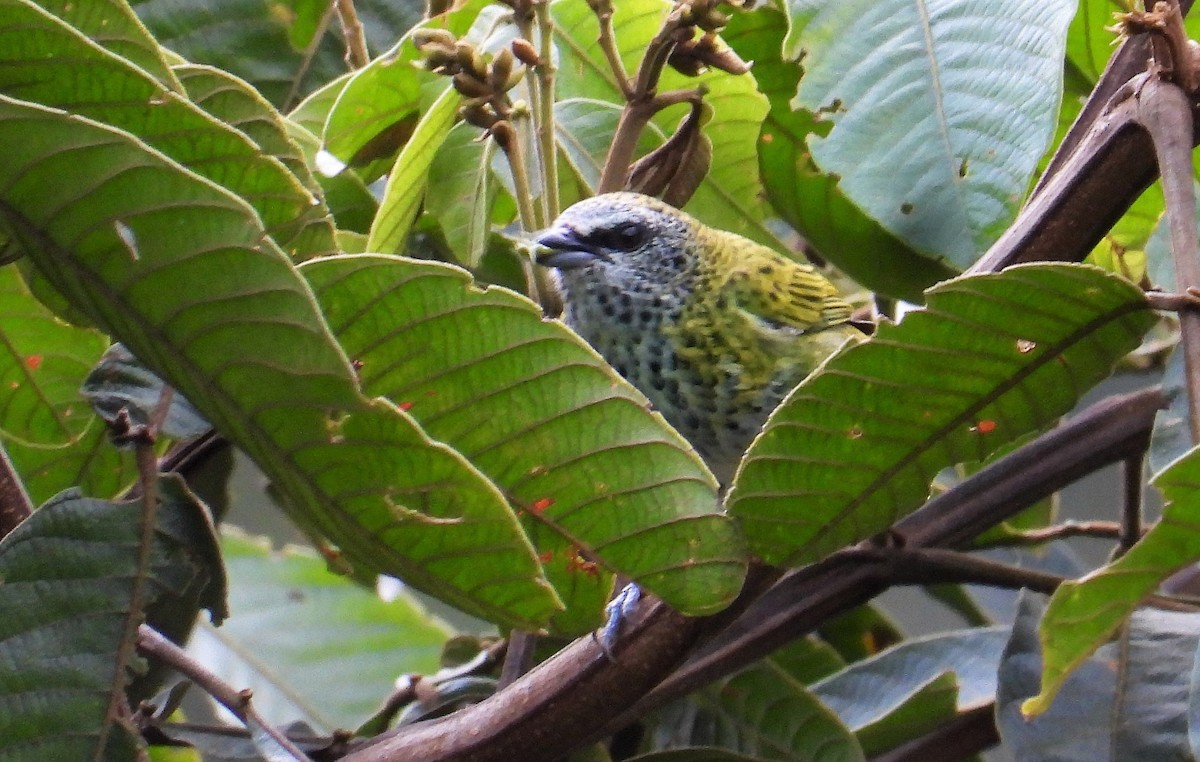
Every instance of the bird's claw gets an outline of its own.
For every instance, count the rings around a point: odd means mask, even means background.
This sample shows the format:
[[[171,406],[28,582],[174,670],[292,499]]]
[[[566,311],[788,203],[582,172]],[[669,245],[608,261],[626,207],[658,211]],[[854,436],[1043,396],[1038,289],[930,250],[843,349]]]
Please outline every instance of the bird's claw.
[[[641,597],[641,589],[634,583],[629,583],[605,606],[605,622],[597,633],[597,639],[601,648],[610,661],[615,661],[614,650],[623,620],[633,612]]]

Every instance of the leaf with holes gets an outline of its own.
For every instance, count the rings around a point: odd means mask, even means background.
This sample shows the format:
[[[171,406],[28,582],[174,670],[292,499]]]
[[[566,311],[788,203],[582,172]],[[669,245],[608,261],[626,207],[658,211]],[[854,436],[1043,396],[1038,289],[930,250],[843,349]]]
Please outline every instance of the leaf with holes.
[[[754,60],[753,74],[770,104],[758,145],[758,166],[769,202],[775,211],[802,234],[810,246],[859,283],[872,290],[914,302],[921,302],[923,289],[955,275],[957,270],[914,251],[854,205],[838,188],[837,178],[824,174],[814,166],[806,142],[810,134],[825,134],[829,125],[818,121],[809,112],[793,109],[790,103],[802,73],[801,65],[781,57],[781,44],[787,17],[771,7],[761,7],[753,13],[734,14],[722,37],[746,60]]]
[[[927,291],[927,307],[908,314],[899,325],[883,324],[873,338],[830,359],[793,391],[773,414],[743,460],[727,502],[750,539],[752,549],[770,563],[804,564],[883,530],[924,502],[936,472],[955,463],[983,459],[1006,441],[1049,424],[1072,407],[1082,393],[1109,373],[1114,362],[1135,347],[1156,318],[1138,289],[1126,281],[1087,265],[1024,265],[996,274],[956,278]]]
[[[789,57],[803,56],[805,72],[793,104],[833,124],[828,136],[808,139],[814,162],[825,174],[838,176],[840,191],[893,234],[927,257],[942,257],[965,269],[1000,235],[1016,215],[1038,162],[1053,136],[1060,101],[1067,26],[1076,7],[1074,0],[1040,3],[1034,13],[1026,0],[963,0],[955,2],[912,3],[907,0],[848,0],[825,5],[802,29]]]
[[[562,632],[578,632],[593,627],[612,584],[608,570],[626,574],[683,612],[694,614],[710,613],[728,604],[740,588],[746,562],[739,536],[729,520],[717,512],[716,484],[690,447],[658,415],[647,412],[645,398],[617,376],[592,350],[557,322],[545,321],[536,305],[504,288],[476,288],[467,273],[451,266],[383,256],[362,255],[311,261],[302,268],[340,340],[358,364],[365,392],[386,396],[414,416],[431,435],[454,446],[495,482],[522,511],[523,523],[538,549],[548,577],[569,607],[555,623]]]

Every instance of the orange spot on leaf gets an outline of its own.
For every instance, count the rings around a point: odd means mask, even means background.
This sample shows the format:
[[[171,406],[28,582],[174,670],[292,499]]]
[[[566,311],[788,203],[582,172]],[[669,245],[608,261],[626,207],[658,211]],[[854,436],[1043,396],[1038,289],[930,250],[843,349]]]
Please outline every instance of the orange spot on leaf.
[[[25,360],[27,367],[31,370],[37,370],[43,362],[43,356],[37,354],[28,356]]]
[[[402,410],[407,412],[412,408],[414,403],[410,401],[403,401],[398,404],[398,407]]]
[[[996,421],[988,419],[986,419],[979,422],[972,430],[982,434],[988,434],[993,432],[997,427]]]
[[[536,499],[530,506],[531,510],[535,513],[540,514],[554,504],[554,499],[547,497]]]

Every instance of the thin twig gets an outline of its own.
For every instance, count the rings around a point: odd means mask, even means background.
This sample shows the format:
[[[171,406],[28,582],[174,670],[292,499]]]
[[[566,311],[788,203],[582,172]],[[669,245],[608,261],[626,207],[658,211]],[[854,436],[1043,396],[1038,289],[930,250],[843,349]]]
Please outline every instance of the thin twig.
[[[623,189],[640,134],[653,116],[663,109],[680,101],[675,93],[665,100],[656,94],[658,81],[672,51],[681,39],[690,39],[694,28],[684,22],[682,10],[677,7],[668,13],[656,35],[647,46],[632,85],[625,75],[611,30],[611,12],[606,9],[599,12],[601,33],[600,43],[612,67],[626,101],[601,173],[597,194]],[[703,89],[677,92],[687,94],[685,100],[702,97]]]
[[[365,38],[363,25],[359,19],[353,0],[334,0],[334,5],[342,29],[346,47],[345,60],[350,69],[356,70],[364,67],[371,61]]]
[[[157,484],[158,480],[157,461],[153,444],[153,437],[149,429],[143,428],[136,434],[135,453],[141,489],[141,511],[136,564],[131,584],[128,606],[125,614],[124,631],[119,644],[115,661],[113,682],[110,691],[109,717],[117,717],[129,711],[124,688],[129,667],[133,656],[139,626],[144,617],[146,584],[149,576],[155,534],[157,526],[158,498]],[[110,725],[106,724],[102,731],[102,736],[107,734]],[[103,737],[96,747],[103,748]]]
[[[252,707],[250,689],[237,690],[190,657],[183,650],[148,625],[138,627],[136,643],[138,650],[145,655],[161,661],[189,679],[212,697],[246,725],[259,727],[280,746],[300,762],[309,762],[310,758],[281,732],[266,722]]]
[[[625,69],[613,31],[612,23],[613,9],[610,3],[605,3],[601,6],[598,2],[596,11],[599,27],[598,45],[604,54],[612,72],[617,85],[624,99],[628,101],[633,99],[635,92],[632,82]]]
[[[897,585],[912,584],[922,585],[939,584],[976,584],[1009,589],[1027,588],[1039,592],[1050,594],[1065,580],[1063,576],[1001,563],[959,551],[936,548],[898,548],[862,546],[845,551],[851,554],[861,554],[865,560],[881,562],[888,567],[890,582]]]
[[[1114,557],[1119,557],[1129,550],[1142,537],[1142,514],[1143,510],[1142,495],[1144,453],[1136,453],[1125,459],[1122,464],[1123,497],[1121,531]]]
[[[537,640],[537,636],[530,632],[515,630],[509,636],[505,658],[498,683],[496,687],[497,691],[502,690],[526,673],[533,666]]]
[[[0,539],[6,536],[33,513],[33,504],[6,451],[0,443]]]
[[[331,2],[322,15],[307,46],[304,51],[300,64],[291,79],[289,90],[283,102],[281,110],[286,113],[290,110],[297,100],[303,81],[309,70],[334,14],[334,6]]]
[[[1077,537],[1087,537],[1116,540],[1120,538],[1123,526],[1116,521],[1069,521],[1042,528],[1028,530],[1003,536],[975,547],[984,548],[1035,545],[1044,544],[1052,541]]]
[[[539,34],[538,64],[534,67],[536,74],[536,86],[530,89],[537,93],[535,101],[537,108],[537,131],[539,139],[543,189],[544,218],[547,224],[555,219],[560,211],[555,132],[555,118],[554,114],[555,96],[554,92],[556,69],[553,63],[553,23],[549,11],[549,0],[538,0],[534,7],[536,23]]]

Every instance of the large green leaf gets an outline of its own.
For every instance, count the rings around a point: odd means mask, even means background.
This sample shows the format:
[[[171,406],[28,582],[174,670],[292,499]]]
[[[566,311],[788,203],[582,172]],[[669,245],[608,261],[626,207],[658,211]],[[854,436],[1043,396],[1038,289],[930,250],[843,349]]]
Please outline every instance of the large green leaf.
[[[981,460],[1005,442],[1048,424],[1071,408],[1082,393],[1109,373],[1114,362],[1134,348],[1155,319],[1139,290],[1127,281],[1086,265],[1025,265],[997,274],[957,278],[927,291],[927,308],[907,314],[899,325],[883,324],[871,340],[838,354],[802,383],[772,416],[746,456],[727,500],[731,510],[740,520],[754,551],[771,563],[802,564],[881,531],[922,503],[938,470],[958,462]]]
[[[0,435],[32,499],[39,503],[70,486],[82,486],[90,495],[111,496],[132,478],[129,461],[108,444],[103,423],[93,414],[78,390],[92,365],[98,360],[109,340],[97,331],[70,326],[60,321],[30,294],[14,265],[0,269],[0,417]]]
[[[314,247],[325,254],[332,248],[332,232],[316,199],[279,161],[267,155],[245,135],[213,117],[124,60],[94,44],[76,30],[24,0],[2,0],[0,11],[0,93],[81,114],[126,130],[201,175],[230,189],[253,205],[269,231],[285,248]],[[324,240],[310,238],[324,224]]]
[[[800,32],[798,48],[804,52],[805,72],[794,104],[833,123],[829,136],[809,138],[813,159],[825,173],[839,176],[841,192],[920,253],[946,258],[962,269],[970,265],[1014,219],[1038,161],[1053,136],[1061,91],[1066,29],[1076,4],[1070,0],[1041,3],[1033,13],[1025,0],[962,0],[915,4],[906,0],[853,0],[826,5]]]
[[[79,388],[90,369],[107,347],[107,339],[97,331],[70,326],[58,320],[30,294],[15,266],[0,267],[0,432],[6,440],[14,440],[30,446],[50,448],[73,445],[97,421],[91,416],[87,403],[79,393]]]
[[[762,760],[820,760],[824,762],[857,762],[865,759],[862,749],[848,727],[807,688],[771,659],[766,659],[748,668],[666,708],[653,727],[649,744],[657,750],[685,747],[717,747]]]
[[[150,564],[142,569],[142,508],[140,501],[115,503],[81,497],[77,492],[67,492],[52,500],[0,541],[0,659],[6,666],[0,673],[0,756],[7,760],[130,760],[142,742],[135,728],[115,712],[136,666],[132,637],[145,607],[167,594],[189,589],[195,594],[209,583],[207,551],[191,543],[193,538],[174,531],[204,508],[190,500],[181,500],[181,482],[164,480],[158,533],[146,557]],[[195,618],[198,599],[192,595],[189,621]],[[220,614],[220,603],[208,602]]]
[[[313,89],[346,71],[345,44],[336,21],[327,28],[308,61],[307,49],[313,42],[312,3],[301,0],[282,0],[268,3],[257,0],[132,0],[131,5],[161,43],[192,61],[213,65],[248,81],[277,107],[285,107]],[[398,3],[387,0],[355,0],[355,10],[362,22],[370,50],[385,50],[394,40],[421,18],[422,6],[416,3]]]
[[[0,140],[25,147],[19,158],[0,166],[0,213],[54,285],[183,395],[266,472],[301,526],[338,544],[362,577],[384,570],[471,612],[506,623],[537,627],[557,608],[556,598],[541,577],[533,551],[498,489],[457,454],[427,437],[407,415],[383,403],[369,404],[359,396],[353,369],[328,330],[306,284],[266,234],[250,206],[124,134],[82,118],[0,97]],[[57,181],[64,175],[78,178],[71,184]],[[500,575],[484,558],[507,570]]]
[[[780,51],[787,18],[774,8],[764,7],[752,13],[735,14],[723,36],[745,60],[754,60],[753,74],[771,105],[758,143],[758,164],[767,197],[775,211],[802,234],[821,255],[870,290],[919,303],[924,289],[957,273],[952,267],[921,255],[854,206],[838,188],[838,177],[821,173],[813,163],[806,144],[809,134],[828,134],[829,125],[803,110],[793,110],[791,102],[801,75],[800,64],[783,60]]]
[[[1167,503],[1162,517],[1140,541],[1118,560],[1078,580],[1063,583],[1052,596],[1040,626],[1044,662],[1041,692],[1024,705],[1028,713],[1039,713],[1045,711],[1070,672],[1107,640],[1163,579],[1200,558],[1200,451],[1193,450],[1156,477],[1155,482]]]
[[[208,66],[182,65],[172,69],[183,84],[191,101],[211,115],[246,135],[264,154],[281,162],[310,194],[308,201],[311,207],[303,217],[303,227],[290,239],[279,240],[294,260],[335,252],[334,231],[329,209],[321,196],[321,187],[311,172],[302,149],[289,133],[289,128],[283,116],[247,83],[223,71]]]
[[[290,547],[272,553],[269,544],[226,529],[221,542],[230,581],[230,618],[218,628],[203,626],[189,644],[189,652],[217,674],[254,691],[255,708],[272,724],[285,725],[299,719],[325,731],[357,726],[384,702],[399,676],[412,673],[430,675],[437,671],[442,645],[454,633],[405,591],[390,602],[342,577],[332,574],[324,560],[311,551]]]
[[[87,36],[90,40],[141,69],[166,87],[177,92],[182,92],[182,87],[169,68],[162,50],[124,0],[73,0],[69,2],[50,0],[33,0],[40,6]]]
[[[624,573],[687,614],[709,613],[727,605],[740,588],[746,564],[740,540],[731,523],[717,512],[716,484],[690,447],[655,414],[647,412],[644,396],[617,377],[592,350],[559,324],[544,320],[535,304],[503,288],[474,288],[466,272],[450,266],[382,256],[363,255],[312,261],[303,268],[340,340],[360,367],[365,392],[386,396],[412,414],[431,435],[454,446],[496,482],[522,512],[523,524],[538,548],[548,576],[570,608],[555,624],[571,633],[593,627],[612,584],[606,570]]]
[[[736,76],[714,69],[693,79],[668,68],[660,80],[659,92],[680,88],[706,88],[705,101],[712,109],[712,117],[705,125],[704,132],[712,141],[712,167],[685,209],[707,223],[782,249],[782,243],[763,223],[767,211],[758,172],[757,144],[760,126],[768,110],[766,98],[758,92],[751,74]],[[558,84],[559,99],[588,98],[623,104],[623,100],[597,39],[599,23],[587,3],[559,0],[550,6],[556,25],[556,42],[560,56]],[[672,4],[663,0],[624,0],[614,4],[613,26],[621,56],[627,71],[633,73]],[[660,113],[653,121],[666,133],[672,132],[686,111],[680,106]]]

